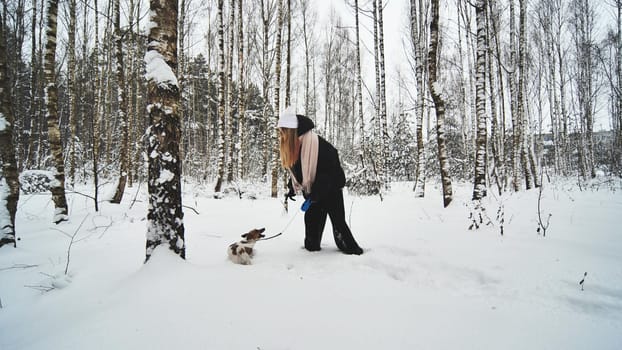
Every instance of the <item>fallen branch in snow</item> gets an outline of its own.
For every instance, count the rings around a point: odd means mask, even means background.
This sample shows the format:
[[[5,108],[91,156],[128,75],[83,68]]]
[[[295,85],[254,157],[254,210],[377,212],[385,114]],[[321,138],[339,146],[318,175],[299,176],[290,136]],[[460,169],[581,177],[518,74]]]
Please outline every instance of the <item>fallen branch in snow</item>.
[[[23,286],[25,287],[37,290],[43,292],[47,292],[51,291],[55,289],[56,288],[52,286],[38,285],[27,285]]]
[[[198,215],[200,215],[200,213],[194,208],[186,205],[182,205],[183,208],[191,209],[193,211]]]
[[[4,268],[0,268],[0,271],[3,271],[13,269],[23,269],[37,267],[38,265],[17,264],[16,264],[12,265],[14,266]]]

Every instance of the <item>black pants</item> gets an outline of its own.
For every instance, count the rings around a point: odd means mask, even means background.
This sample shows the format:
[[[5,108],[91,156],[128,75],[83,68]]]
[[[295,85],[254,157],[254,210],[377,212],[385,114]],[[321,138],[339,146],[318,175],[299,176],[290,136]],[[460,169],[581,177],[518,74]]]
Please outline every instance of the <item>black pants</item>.
[[[342,190],[338,190],[327,198],[322,198],[321,202],[314,202],[311,206],[305,213],[305,248],[310,251],[317,251],[321,249],[320,245],[326,222],[327,214],[330,218],[333,229],[333,234],[336,245],[341,251],[347,254],[362,254],[362,250],[355,240],[345,220],[345,213]]]

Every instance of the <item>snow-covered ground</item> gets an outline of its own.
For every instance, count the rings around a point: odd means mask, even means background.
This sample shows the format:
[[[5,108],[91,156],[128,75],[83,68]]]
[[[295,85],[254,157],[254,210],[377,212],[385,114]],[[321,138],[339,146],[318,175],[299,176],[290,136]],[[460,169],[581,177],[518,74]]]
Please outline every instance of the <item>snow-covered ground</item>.
[[[283,213],[281,202],[259,193],[257,200],[232,198],[214,199],[205,187],[185,186],[184,204],[197,210],[185,209],[187,260],[183,261],[161,246],[145,266],[146,198],[143,187],[130,209],[137,187],[129,189],[121,205],[103,203],[100,213],[95,214],[90,198],[70,194],[70,221],[57,226],[51,223],[54,208],[49,195],[21,195],[17,220],[20,240],[16,249],[4,246],[0,251],[0,350],[25,349],[491,349],[622,349],[622,192],[620,183],[580,190],[576,185],[547,185],[542,198],[542,215],[552,214],[546,237],[537,234],[537,191],[510,193],[499,199],[490,192],[485,204],[491,224],[476,231],[468,231],[471,186],[454,184],[455,198],[449,208],[443,209],[439,189],[428,183],[426,199],[413,198],[411,183],[397,183],[381,203],[378,197],[346,197],[346,215],[356,238],[366,253],[358,257],[338,253],[327,224],[321,252],[310,253],[301,248],[303,239],[303,214],[296,210],[301,201],[291,203],[289,215]],[[265,227],[268,235],[280,232],[293,219],[283,236],[256,244],[257,254],[251,266],[233,265],[226,257],[226,247],[252,228]],[[496,214],[502,203],[505,235],[500,236],[500,221]],[[66,274],[68,248],[75,233]],[[587,271],[583,291],[578,284]]]

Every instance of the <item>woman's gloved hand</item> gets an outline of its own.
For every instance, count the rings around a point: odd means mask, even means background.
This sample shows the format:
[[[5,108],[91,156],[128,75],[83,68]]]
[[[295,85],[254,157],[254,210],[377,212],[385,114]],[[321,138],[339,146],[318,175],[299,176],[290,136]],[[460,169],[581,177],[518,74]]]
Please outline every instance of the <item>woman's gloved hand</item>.
[[[288,193],[285,194],[285,201],[290,200],[295,201],[295,198],[296,194],[291,188]]]
[[[308,210],[312,203],[312,202],[310,197],[305,200],[301,207],[301,211],[306,212]]]

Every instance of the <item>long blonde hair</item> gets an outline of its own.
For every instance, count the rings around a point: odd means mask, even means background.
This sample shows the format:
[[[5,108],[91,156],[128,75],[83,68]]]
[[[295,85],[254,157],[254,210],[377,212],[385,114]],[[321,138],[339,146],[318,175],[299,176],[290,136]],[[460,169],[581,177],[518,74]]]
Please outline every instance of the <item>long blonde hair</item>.
[[[279,128],[280,154],[282,166],[287,169],[292,167],[295,164],[299,157],[300,149],[300,142],[297,133],[297,129],[291,128]]]

